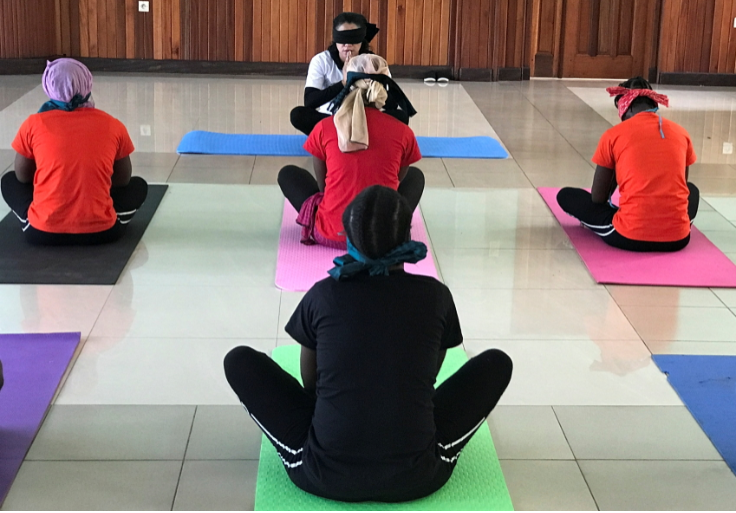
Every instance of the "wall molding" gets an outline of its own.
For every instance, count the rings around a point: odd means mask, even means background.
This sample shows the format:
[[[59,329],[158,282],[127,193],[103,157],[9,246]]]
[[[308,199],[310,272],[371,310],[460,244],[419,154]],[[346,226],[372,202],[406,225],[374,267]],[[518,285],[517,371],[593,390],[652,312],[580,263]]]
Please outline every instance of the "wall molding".
[[[714,73],[699,73],[677,72],[660,72],[658,79],[658,83],[662,85],[686,85],[709,86],[736,87],[736,74]]]
[[[266,63],[218,61],[128,59],[85,58],[76,57],[93,72],[122,72],[145,73],[245,75],[285,76],[302,77],[306,76],[309,64],[305,63]],[[0,75],[15,75],[42,74],[47,62],[47,58],[33,59],[0,59]],[[434,72],[458,78],[450,66],[427,66],[393,65],[391,69],[392,75],[397,78],[422,79],[430,73]],[[50,56],[48,60],[52,60],[61,56]]]

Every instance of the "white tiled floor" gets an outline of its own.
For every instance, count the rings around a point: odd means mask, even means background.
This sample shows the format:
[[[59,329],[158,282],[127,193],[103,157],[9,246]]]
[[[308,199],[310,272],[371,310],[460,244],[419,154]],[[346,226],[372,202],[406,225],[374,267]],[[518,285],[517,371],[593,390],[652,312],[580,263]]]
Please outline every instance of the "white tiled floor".
[[[593,169],[589,160],[600,134],[615,121],[615,111],[603,88],[616,82],[455,83],[444,89],[406,80],[402,85],[420,113],[411,123],[418,135],[488,135],[500,138],[513,158],[501,161],[426,158],[421,164],[429,184],[421,204],[441,275],[454,294],[470,355],[495,346],[511,354],[516,368],[512,384],[489,420],[515,509],[733,509],[736,504],[736,480],[652,361],[652,353],[736,354],[736,290],[597,286],[534,189],[539,186],[590,185]],[[139,150],[133,157],[136,172],[153,182],[170,182],[169,191],[119,282],[114,287],[0,286],[0,332],[81,331],[84,345],[4,505],[3,509],[252,509],[261,435],[226,384],[221,359],[234,345],[247,344],[267,352],[290,341],[282,328],[303,294],[278,291],[273,284],[282,200],[274,179],[286,162],[309,167],[309,159],[234,157],[180,157],[174,153],[181,136],[194,129],[250,133],[292,133],[287,112],[300,101],[302,81],[290,79],[99,75],[93,92],[98,106],[124,121]],[[734,89],[664,88],[673,105],[662,112],[691,131],[700,160],[690,171],[704,195],[696,225],[732,258],[736,257],[736,159],[722,154],[722,142],[731,142],[736,93]],[[36,77],[0,77],[0,171],[12,165],[11,141],[19,125],[44,99]],[[151,136],[141,135],[141,126],[151,126]]]

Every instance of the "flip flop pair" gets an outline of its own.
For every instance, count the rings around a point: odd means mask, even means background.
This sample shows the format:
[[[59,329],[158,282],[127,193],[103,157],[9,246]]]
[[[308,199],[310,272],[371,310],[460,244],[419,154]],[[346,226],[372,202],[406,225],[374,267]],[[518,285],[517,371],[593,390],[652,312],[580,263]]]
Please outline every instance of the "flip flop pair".
[[[447,75],[436,72],[432,72],[426,75],[424,79],[424,83],[429,86],[433,86],[437,83],[442,87],[446,87],[449,83],[450,79]]]

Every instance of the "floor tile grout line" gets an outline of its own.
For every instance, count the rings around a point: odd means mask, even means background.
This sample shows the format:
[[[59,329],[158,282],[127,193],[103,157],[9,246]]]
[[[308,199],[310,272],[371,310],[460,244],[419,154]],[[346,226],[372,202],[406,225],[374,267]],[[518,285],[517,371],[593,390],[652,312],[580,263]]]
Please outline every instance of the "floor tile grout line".
[[[185,447],[184,453],[181,460],[181,465],[177,481],[173,496],[170,510],[173,512],[176,501],[183,471],[184,466],[186,462],[186,457],[191,439],[194,424],[196,419],[197,413],[199,406],[195,405],[190,426],[190,428],[187,440]]]
[[[456,186],[453,179],[451,174],[450,173],[444,158],[440,158],[440,162],[441,161],[446,174],[448,177],[451,183],[453,188],[456,188]]]
[[[600,507],[586,476],[580,465],[580,461],[576,459],[575,463],[580,473],[580,474],[584,481],[591,497],[598,511],[601,511]]]
[[[575,463],[585,483],[591,497],[598,511],[600,511],[600,506],[599,506],[594,494],[582,469],[572,446],[569,441],[568,436],[560,420],[557,412],[554,406],[550,406],[557,421],[559,427],[562,432],[567,444],[570,451],[573,456]]]
[[[637,335],[644,346],[650,355],[650,360],[654,355],[654,354],[644,338],[637,328],[636,328],[623,307],[616,299],[609,289],[609,285],[604,285],[604,288],[612,300],[626,320],[631,328]]]
[[[536,105],[527,95],[524,90],[520,88],[522,94],[534,107],[555,130],[587,163],[589,159],[578,150],[578,148],[570,142],[570,141],[555,125]],[[596,111],[576,95],[570,91],[568,86],[563,83],[563,87],[588,109],[592,111],[603,119],[608,123],[608,121],[604,118]]]

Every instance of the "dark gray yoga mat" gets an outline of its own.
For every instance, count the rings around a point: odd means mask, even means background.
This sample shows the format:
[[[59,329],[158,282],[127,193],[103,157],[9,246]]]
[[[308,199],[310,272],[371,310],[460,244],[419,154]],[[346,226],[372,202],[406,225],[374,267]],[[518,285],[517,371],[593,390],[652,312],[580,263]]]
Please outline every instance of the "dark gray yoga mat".
[[[147,200],[128,225],[125,235],[114,243],[95,246],[71,246],[47,247],[31,246],[26,242],[18,220],[11,211],[0,223],[0,284],[55,284],[78,285],[111,285],[115,284],[146,230],[169,185],[149,185]]]

